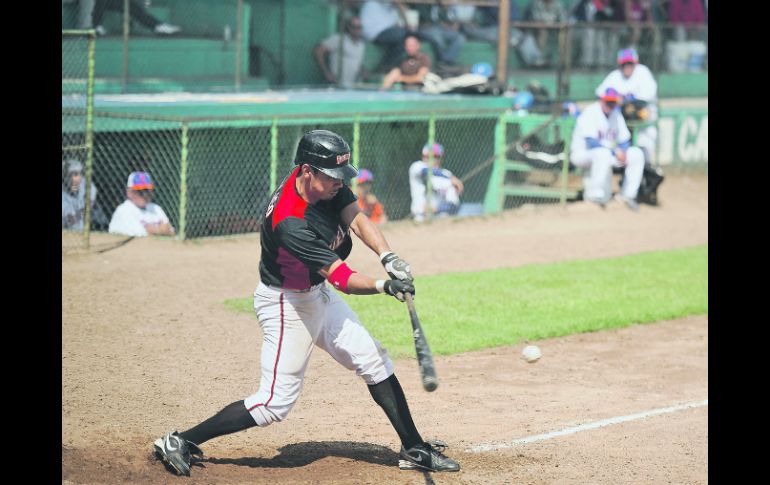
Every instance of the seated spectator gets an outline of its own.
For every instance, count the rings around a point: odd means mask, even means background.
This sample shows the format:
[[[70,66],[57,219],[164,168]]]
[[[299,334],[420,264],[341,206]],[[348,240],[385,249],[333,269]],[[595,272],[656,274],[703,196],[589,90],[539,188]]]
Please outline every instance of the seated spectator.
[[[587,106],[577,118],[571,142],[570,160],[572,164],[585,170],[583,199],[597,204],[604,208],[612,196],[612,181],[613,167],[623,168],[624,174],[620,193],[615,197],[633,211],[639,211],[637,196],[642,179],[645,162],[643,151],[639,148],[631,145],[631,136],[618,105],[621,100],[620,94],[613,88],[608,88],[597,101]]]
[[[361,20],[357,17],[350,17],[345,24],[345,32],[341,41],[339,33],[335,33],[320,42],[315,46],[313,54],[327,82],[331,84],[337,84],[343,87],[350,87],[357,82],[366,78],[367,74],[363,66],[365,51],[365,43],[362,37],[362,27]],[[328,65],[326,59],[328,55],[329,61]]]
[[[167,216],[161,207],[151,201],[154,189],[154,185],[148,172],[132,172],[128,178],[126,192],[127,199],[116,208],[109,225],[109,232],[133,236],[164,235],[171,236],[175,235],[175,230],[171,225]]]
[[[532,0],[528,7],[526,16],[527,20],[549,24],[556,25],[567,21],[567,11],[559,0]],[[545,54],[547,47],[547,41],[551,33],[557,33],[556,29],[541,28],[536,30],[538,49]]]
[[[406,8],[400,0],[368,0],[362,5],[359,16],[362,23],[363,37],[368,41],[386,50],[376,70],[378,72],[386,72],[398,64],[399,59],[404,56],[404,38],[410,30],[400,25],[400,21],[406,26]]]
[[[80,11],[79,15],[80,23],[79,27],[86,29],[95,28],[97,35],[103,36],[107,34],[106,30],[102,25],[102,21],[105,11],[110,10],[122,14],[124,10],[124,0],[79,0],[80,7]],[[167,35],[175,34],[181,31],[181,27],[163,22],[159,20],[146,10],[144,3],[137,0],[130,0],[129,13],[132,21],[135,21],[156,33],[156,34]]]
[[[419,13],[419,23],[418,34],[419,38],[430,43],[436,60],[437,68],[446,69],[455,66],[458,57],[465,42],[465,38],[459,31],[459,22],[449,18],[447,7],[426,5],[414,5],[413,9]]]
[[[631,29],[631,33],[628,42],[630,48],[636,49],[642,36],[642,28],[647,27],[650,34],[653,22],[652,0],[624,0],[625,17]]]
[[[422,154],[422,159],[412,163],[409,169],[409,176],[411,199],[411,214],[416,222],[423,222],[427,216],[426,212],[430,211],[432,215],[440,217],[456,214],[460,206],[460,196],[463,191],[463,183],[447,169],[441,167],[442,159],[444,155],[444,147],[438,143],[434,143],[432,147],[428,144],[423,147]],[[429,206],[427,188],[429,169],[429,163],[431,150],[433,154],[433,164],[430,174],[431,195]]]
[[[674,31],[674,39],[678,41],[693,40],[702,40],[698,34],[700,28],[706,21],[704,5],[702,0],[668,0],[667,4],[668,23],[677,24]]]
[[[467,39],[486,41],[496,46],[498,42],[498,15],[499,7],[478,7],[466,5],[456,5],[448,7],[448,17],[459,23],[460,30]],[[509,45],[517,51],[520,58],[525,66],[538,67],[545,65],[545,61],[533,35],[525,32],[515,27],[510,27]],[[521,20],[515,3],[510,3],[510,21]]]
[[[584,25],[575,29],[575,34],[580,40],[580,57],[577,65],[590,69],[594,69],[598,67],[611,67],[612,57],[610,53],[616,51],[616,47],[619,43],[619,29],[613,27]],[[621,0],[578,0],[572,10],[572,20],[585,24],[613,22],[619,23],[625,21],[624,9]]]
[[[85,187],[86,181],[83,175],[83,164],[78,160],[72,159],[67,162],[67,171],[62,186],[62,229],[74,231],[83,231],[84,227],[85,199]],[[96,200],[97,196],[97,187],[92,183],[90,192],[91,208],[91,228],[102,229],[106,226],[107,220],[106,216]]]
[[[404,45],[407,57],[401,61],[398,67],[393,68],[384,78],[380,89],[385,90],[390,88],[396,83],[421,86],[425,77],[430,72],[432,65],[430,57],[421,51],[421,44],[416,34],[407,34],[404,40]]]
[[[359,170],[359,174],[356,180],[356,195],[358,199],[358,205],[360,209],[370,220],[376,224],[384,224],[388,220],[382,204],[376,196],[372,192],[372,186],[374,181],[372,172],[364,168]]]

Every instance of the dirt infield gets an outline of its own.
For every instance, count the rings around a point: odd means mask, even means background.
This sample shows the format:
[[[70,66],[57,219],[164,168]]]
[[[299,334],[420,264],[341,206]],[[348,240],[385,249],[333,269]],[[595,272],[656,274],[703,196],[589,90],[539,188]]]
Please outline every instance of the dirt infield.
[[[708,317],[702,316],[539,341],[544,357],[534,365],[518,358],[525,343],[435,359],[442,385],[433,394],[422,391],[414,358],[395,361],[396,369],[422,436],[448,442],[447,454],[459,460],[463,468],[456,474],[427,474],[397,470],[398,439],[382,411],[373,403],[362,382],[322,352],[314,352],[301,398],[285,422],[216,439],[202,445],[207,457],[190,478],[171,476],[151,455],[151,441],[171,429],[183,430],[253,392],[258,384],[261,335],[255,316],[225,310],[223,299],[249,296],[258,282],[259,235],[186,242],[139,238],[106,253],[62,256],[62,483],[402,483],[406,484],[507,483],[556,484],[615,483],[708,483],[708,405],[676,411],[490,451],[472,452],[477,445],[496,444],[614,418],[708,399]],[[660,191],[662,207],[643,206],[637,215],[614,203],[603,210],[580,202],[563,208],[527,208],[500,215],[417,226],[407,222],[388,225],[383,231],[394,249],[411,262],[416,276],[452,271],[468,271],[581,258],[595,258],[708,243],[708,177],[691,174],[668,177]],[[383,272],[376,258],[357,241],[349,260],[352,267],[374,275]]]

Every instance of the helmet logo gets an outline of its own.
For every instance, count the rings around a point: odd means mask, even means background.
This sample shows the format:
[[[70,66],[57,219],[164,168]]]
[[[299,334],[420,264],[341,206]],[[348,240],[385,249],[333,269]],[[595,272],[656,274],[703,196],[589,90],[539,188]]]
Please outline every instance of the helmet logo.
[[[336,164],[338,165],[342,164],[346,162],[350,159],[350,153],[346,153],[346,154],[336,156]]]

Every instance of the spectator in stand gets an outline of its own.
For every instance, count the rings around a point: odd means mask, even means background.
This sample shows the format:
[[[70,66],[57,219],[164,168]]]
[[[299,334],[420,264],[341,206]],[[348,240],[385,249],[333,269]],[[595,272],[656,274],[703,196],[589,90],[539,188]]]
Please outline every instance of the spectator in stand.
[[[432,63],[431,58],[421,51],[421,44],[419,39],[415,33],[409,33],[404,40],[404,44],[407,56],[398,67],[393,68],[384,78],[380,90],[386,90],[392,87],[396,83],[401,83],[414,86],[421,86],[426,75],[431,71]]]
[[[706,18],[704,5],[702,0],[667,0],[667,7],[668,21],[673,24],[677,24],[674,31],[674,39],[678,41],[693,40],[702,40],[701,36],[699,36],[700,28],[705,24]]]
[[[357,82],[366,78],[367,73],[363,66],[365,51],[365,43],[362,37],[362,23],[358,17],[350,17],[345,24],[345,33],[341,38],[339,33],[335,33],[318,43],[313,50],[314,57],[327,82],[331,84],[337,84],[343,87],[350,87]],[[330,61],[327,65],[327,55]]]
[[[459,31],[459,22],[448,17],[448,7],[422,4],[412,6],[412,9],[417,11],[419,15],[419,22],[418,35],[420,39],[430,43],[436,60],[436,68],[440,71],[450,69],[456,65],[457,59],[465,42],[465,37]]]
[[[603,25],[594,27],[589,26],[576,28],[575,33],[580,39],[580,56],[579,65],[589,69],[595,69],[599,67],[612,67],[612,52],[616,51],[619,40],[618,28]],[[577,0],[571,11],[571,19],[580,23],[609,22],[620,23],[624,21],[623,5],[619,3],[623,0]]]
[[[374,223],[379,225],[387,222],[387,217],[383,205],[372,191],[372,187],[374,180],[372,172],[364,168],[360,169],[358,177],[356,179],[356,193],[359,209]]]
[[[642,36],[642,29],[646,27],[648,33],[651,33],[651,29],[653,25],[653,17],[652,0],[624,0],[624,5],[625,17],[630,28],[631,32],[628,42],[628,47],[634,49],[638,49],[639,42]]]
[[[171,236],[175,235],[175,230],[171,225],[167,216],[161,207],[151,201],[154,188],[154,184],[148,172],[132,172],[129,176],[127,183],[126,194],[127,199],[115,209],[109,225],[109,232],[131,236],[137,236],[160,235]]]
[[[398,64],[399,60],[404,56],[404,37],[411,31],[399,24],[406,25],[406,8],[401,0],[367,0],[362,6],[359,14],[362,25],[364,39],[385,50],[383,57],[375,71],[380,72],[386,72]]]
[[[533,0],[528,7],[526,17],[529,21],[544,23],[554,25],[567,22],[568,18],[567,12],[565,8],[559,0]],[[551,33],[557,33],[557,30],[546,28],[535,29],[536,32],[538,48],[541,53],[547,52],[547,42]]]
[[[79,6],[80,10],[79,17],[80,28],[85,29],[95,28],[97,35],[103,36],[107,35],[107,31],[102,25],[103,14],[108,10],[114,11],[122,14],[124,10],[124,0],[79,0]],[[146,10],[144,3],[137,0],[130,0],[129,13],[132,21],[135,21],[157,34],[168,35],[179,33],[182,29],[178,26],[169,24],[159,20]]]
[[[84,231],[85,195],[85,187],[86,181],[83,175],[83,165],[78,159],[67,160],[67,171],[62,186],[62,230]],[[91,208],[91,229],[105,229],[108,222],[106,216],[97,201],[97,190],[96,185],[92,183],[90,192]]]
[[[463,5],[450,6],[447,14],[449,18],[459,23],[460,30],[467,39],[486,41],[496,46],[498,41],[498,13],[499,7],[479,7]],[[545,66],[545,61],[532,33],[526,33],[515,27],[510,28],[509,45],[517,51],[525,66],[540,67]],[[510,3],[510,21],[521,20],[515,3]]]

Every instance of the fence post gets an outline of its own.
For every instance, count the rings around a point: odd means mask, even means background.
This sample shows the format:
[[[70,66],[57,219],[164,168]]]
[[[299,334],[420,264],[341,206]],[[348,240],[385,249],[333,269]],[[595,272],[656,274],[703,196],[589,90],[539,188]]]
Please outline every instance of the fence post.
[[[360,116],[356,115],[354,119],[353,129],[352,150],[351,163],[355,168],[359,169],[359,153],[360,131]],[[352,182],[352,187],[354,192],[357,184],[354,178]]]
[[[572,131],[573,127],[571,123],[565,122],[562,130],[560,130],[565,141],[564,153],[565,155],[563,162],[561,178],[561,185],[560,204],[562,207],[566,207],[566,197],[568,176]]]
[[[497,60],[496,78],[499,84],[503,86],[507,86],[508,76],[508,46],[510,35],[510,0],[501,0],[498,12],[498,25]]]
[[[501,200],[502,194],[501,189],[504,181],[505,173],[504,169],[506,148],[506,115],[501,113],[495,126],[494,141],[494,155],[495,159],[490,177],[484,202],[484,213],[496,213],[500,211],[502,205]]]
[[[243,13],[242,15],[243,0],[238,0],[237,3],[236,38],[235,67],[235,91],[240,93],[241,85],[241,70],[242,48],[242,27],[243,19],[242,21]]]
[[[188,149],[189,137],[188,131],[189,127],[187,122],[182,122],[181,127],[181,153],[180,176],[179,226],[179,236],[182,240],[186,240],[187,190]]]
[[[433,146],[435,142],[435,113],[431,113],[428,126],[428,147],[429,145],[428,166],[426,180],[426,208],[425,213],[428,220],[432,219],[433,208],[432,207],[432,175],[434,159],[434,153]]]
[[[128,64],[129,61],[128,56],[128,46],[130,22],[130,4],[129,0],[124,0],[123,19],[123,61],[122,84],[122,93],[127,93]]]
[[[90,202],[93,168],[93,107],[95,56],[95,30],[89,30],[88,37],[88,68],[86,92],[86,128],[85,137],[86,159],[86,171],[84,213],[84,246],[87,251],[90,247],[91,204]]]
[[[277,118],[273,118],[273,122],[271,126],[271,145],[270,168],[270,195],[275,191],[277,183],[277,151],[278,129],[278,122]]]

